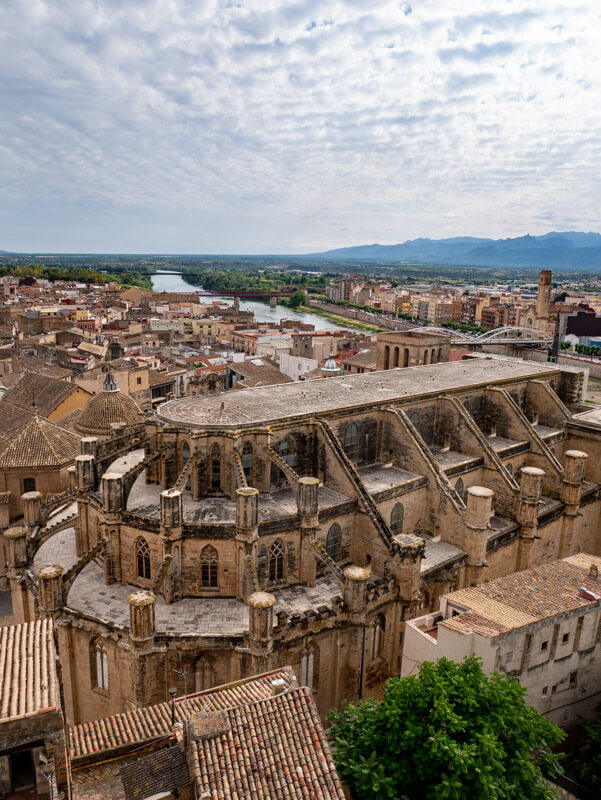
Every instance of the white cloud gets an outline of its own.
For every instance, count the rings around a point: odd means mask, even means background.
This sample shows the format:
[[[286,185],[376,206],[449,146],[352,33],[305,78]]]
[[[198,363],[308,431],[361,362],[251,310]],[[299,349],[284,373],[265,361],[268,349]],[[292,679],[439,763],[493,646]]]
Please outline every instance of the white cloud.
[[[544,8],[527,0],[463,0],[460,16],[439,1],[357,0],[229,0],[27,0],[4,0],[0,42],[0,248],[39,250],[197,252],[293,252],[372,241],[392,242],[421,235],[477,234],[507,236],[562,226],[597,228],[601,191],[599,10],[593,4],[564,6],[551,2]]]

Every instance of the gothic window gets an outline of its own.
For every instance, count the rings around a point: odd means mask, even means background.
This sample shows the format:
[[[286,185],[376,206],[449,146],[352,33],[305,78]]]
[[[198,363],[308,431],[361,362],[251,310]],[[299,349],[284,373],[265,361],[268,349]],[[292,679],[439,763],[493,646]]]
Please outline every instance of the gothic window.
[[[295,463],[295,452],[293,443],[287,438],[280,443],[279,448],[279,455],[289,466],[294,467]]]
[[[326,549],[327,553],[335,562],[339,562],[342,557],[342,532],[340,526],[335,522],[329,529],[326,539]]]
[[[386,624],[384,615],[378,615],[372,630],[370,657],[372,661],[373,661],[381,657],[383,645]]]
[[[300,681],[302,686],[306,686],[314,690],[318,689],[318,674],[319,664],[318,651],[316,645],[309,645],[304,648],[301,658],[301,668]]]
[[[218,554],[215,548],[208,544],[201,552],[201,587],[206,588],[218,588]]]
[[[202,656],[197,661],[195,665],[195,690],[198,692],[212,688],[214,684],[214,678],[213,669],[210,662],[206,657]]]
[[[346,454],[351,461],[355,461],[357,459],[358,451],[358,429],[356,423],[351,423],[346,428],[344,440],[344,449]]]
[[[506,466],[507,471],[512,475],[513,473],[513,465],[510,463],[509,462]]]
[[[384,349],[384,370],[388,370],[389,368],[390,356],[390,349],[389,345],[386,345]]]
[[[248,483],[252,483],[253,463],[253,447],[251,443],[248,442],[244,444],[242,451],[242,464],[245,477]]]
[[[462,479],[463,478],[459,478],[456,483],[454,488],[456,492],[463,500],[465,492],[464,483]]]
[[[190,449],[188,443],[184,441],[182,448],[182,470],[183,470],[190,458]],[[184,487],[187,489],[190,489],[191,484],[189,476]]]
[[[411,412],[409,419],[413,426],[418,430],[419,430],[419,416],[417,412],[413,412],[412,414]]]
[[[272,544],[269,553],[269,581],[272,582],[280,581],[284,579],[285,548],[283,542],[279,539]]]
[[[137,577],[146,579],[150,579],[151,575],[150,558],[150,548],[147,540],[142,537],[139,537],[136,542]]]
[[[36,482],[35,478],[31,477],[27,477],[23,479],[23,491],[24,493],[36,491]]]
[[[401,503],[397,503],[392,509],[390,525],[392,531],[395,535],[402,533],[403,529],[404,513],[404,508]]]
[[[108,658],[105,646],[101,639],[94,639],[90,645],[90,657],[91,677],[92,687],[108,691],[109,687],[108,670]]]
[[[211,450],[210,464],[211,470],[211,489],[216,490],[220,490],[221,486],[221,451],[218,444],[214,444]]]
[[[403,361],[402,366],[404,367],[408,367],[409,363],[409,350],[408,348],[404,348],[403,355]]]

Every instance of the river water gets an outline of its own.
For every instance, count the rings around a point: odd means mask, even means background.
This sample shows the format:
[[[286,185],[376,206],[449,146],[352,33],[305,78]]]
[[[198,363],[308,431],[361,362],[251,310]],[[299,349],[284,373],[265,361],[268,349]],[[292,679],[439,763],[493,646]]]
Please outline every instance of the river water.
[[[279,322],[282,318],[291,319],[314,325],[316,331],[324,331],[345,330],[346,328],[327,319],[310,313],[298,312],[281,305],[271,308],[268,302],[240,299],[240,309],[253,311],[255,318],[258,322]],[[159,292],[189,292],[203,289],[201,287],[192,285],[184,280],[182,274],[168,270],[163,271],[158,270],[151,277],[153,290]],[[234,300],[230,297],[221,297],[217,295],[201,298],[200,303],[210,303],[214,300],[232,305]]]

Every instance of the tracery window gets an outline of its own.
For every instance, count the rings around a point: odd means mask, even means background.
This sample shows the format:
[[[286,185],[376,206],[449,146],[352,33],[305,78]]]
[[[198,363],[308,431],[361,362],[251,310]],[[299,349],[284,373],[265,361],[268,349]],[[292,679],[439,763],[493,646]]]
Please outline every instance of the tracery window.
[[[146,538],[141,537],[136,540],[136,550],[137,572],[138,577],[145,579],[150,579],[151,575],[150,556],[150,548]]]
[[[350,423],[345,430],[344,445],[344,449],[346,454],[351,461],[356,461],[358,454],[358,429],[356,423]]]
[[[108,666],[108,658],[105,646],[101,639],[94,639],[90,645],[90,651],[91,681],[93,687],[108,691],[109,687]]]
[[[370,657],[372,661],[381,657],[382,650],[386,625],[385,618],[382,614],[377,616],[372,632],[370,653]]]
[[[395,535],[402,533],[403,529],[404,515],[404,508],[401,503],[397,503],[393,508],[391,514],[390,526],[392,531]]]
[[[201,586],[204,588],[218,588],[218,554],[215,548],[208,544],[201,552]]]
[[[302,653],[301,658],[300,682],[302,686],[306,686],[317,691],[318,685],[319,657],[317,646],[312,644],[305,647]]]
[[[342,557],[342,531],[340,527],[336,522],[329,529],[326,539],[326,549],[327,553],[335,562],[339,562]]]
[[[248,442],[243,445],[241,458],[244,474],[247,482],[252,483],[253,463],[254,459],[252,443]]]
[[[294,467],[295,463],[295,451],[293,443],[287,438],[280,443],[279,448],[279,455],[289,466]]]
[[[202,655],[197,661],[195,665],[195,690],[198,692],[212,688],[214,684],[214,672],[210,661]]]
[[[462,499],[464,498],[465,490],[464,483],[462,479],[463,478],[459,478],[456,483],[454,488],[457,493]]]
[[[210,467],[211,465],[211,488],[214,490],[220,490],[221,486],[221,451],[218,444],[214,444],[211,450]]]
[[[269,552],[269,581],[272,582],[280,581],[284,579],[285,547],[283,543],[279,538],[272,545]]]

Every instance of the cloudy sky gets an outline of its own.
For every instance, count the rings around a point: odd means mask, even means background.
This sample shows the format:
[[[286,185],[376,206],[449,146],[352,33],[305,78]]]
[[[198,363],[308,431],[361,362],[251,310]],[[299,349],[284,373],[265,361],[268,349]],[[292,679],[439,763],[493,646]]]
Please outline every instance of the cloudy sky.
[[[460,0],[34,0],[2,0],[0,30],[0,249],[49,252],[291,253],[373,242],[391,243],[421,236],[481,235],[510,236],[564,229],[601,230],[601,6],[597,0]]]

